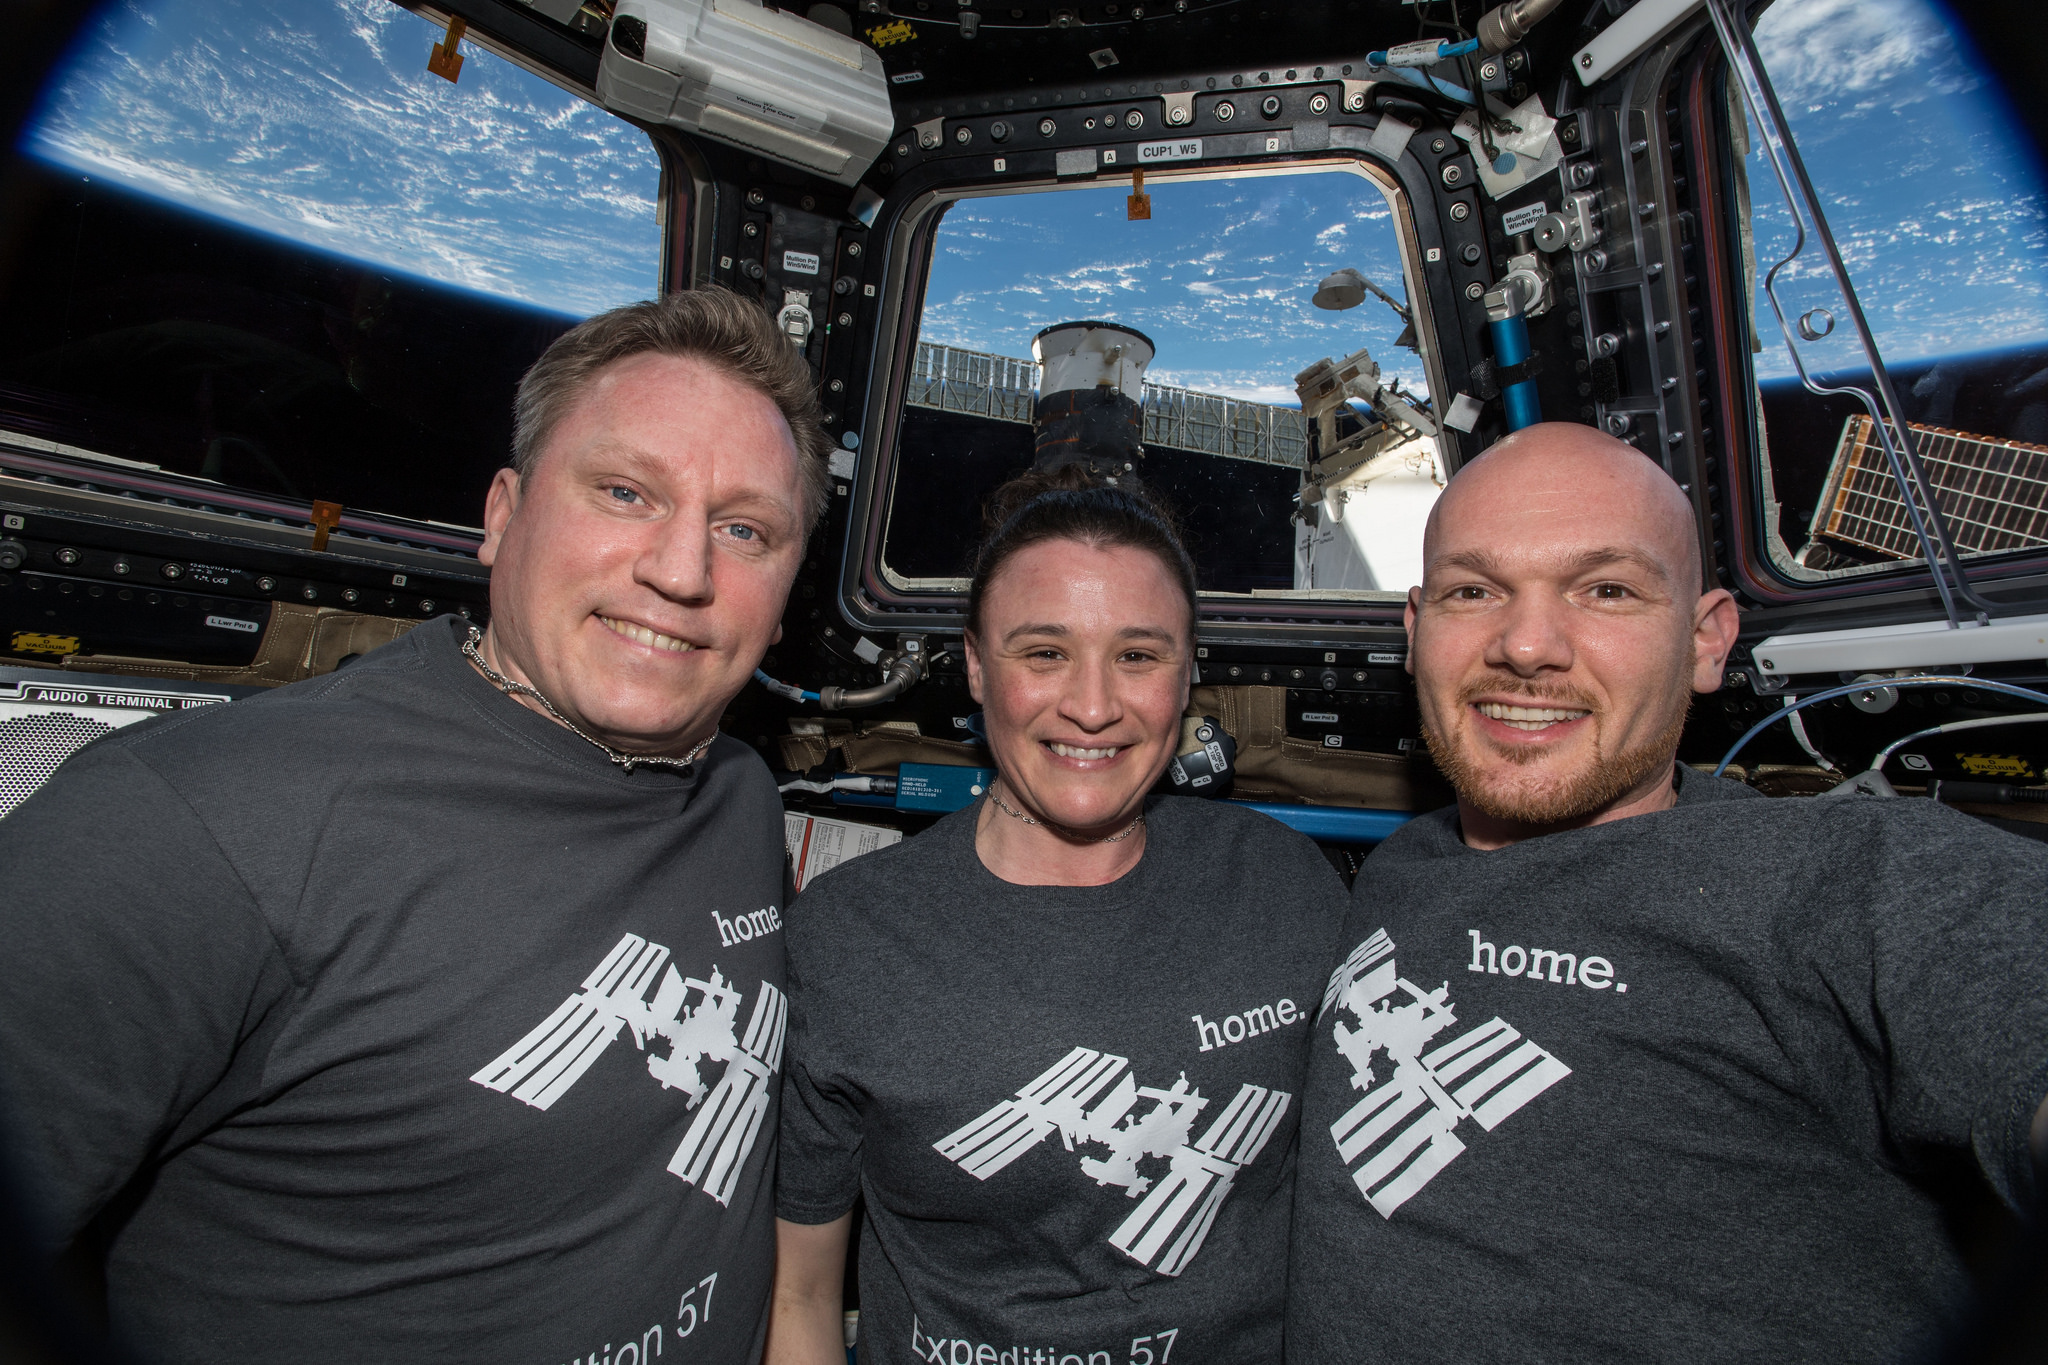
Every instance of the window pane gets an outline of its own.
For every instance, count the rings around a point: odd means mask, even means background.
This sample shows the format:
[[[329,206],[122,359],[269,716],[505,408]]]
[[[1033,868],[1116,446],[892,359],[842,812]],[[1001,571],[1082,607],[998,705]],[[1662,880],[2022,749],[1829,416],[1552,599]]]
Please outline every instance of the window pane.
[[[1374,296],[1344,312],[1311,305],[1318,284],[1335,268],[1354,267],[1405,306],[1404,260],[1391,206],[1376,182],[1350,169],[1147,180],[1151,218],[1128,218],[1129,182],[964,199],[950,205],[936,231],[908,402],[900,418],[893,499],[882,564],[898,588],[946,590],[963,579],[987,495],[1033,460],[1034,335],[1054,323],[1098,319],[1137,329],[1157,345],[1147,376],[1142,478],[1183,516],[1206,592],[1294,594],[1299,587],[1403,591],[1412,579],[1402,527],[1418,528],[1440,484],[1434,442],[1401,474],[1426,495],[1393,492],[1397,479],[1366,480],[1332,494],[1331,506],[1356,509],[1350,530],[1326,517],[1307,527],[1295,514],[1307,447],[1294,377],[1314,362],[1369,347],[1382,368],[1426,405],[1425,369],[1403,317]],[[1390,528],[1371,522],[1383,504],[1392,509]]]
[[[1932,5],[1922,0],[1776,0],[1756,24],[1757,41],[1883,354],[1959,546],[1977,555],[2048,544],[2048,206],[2038,165],[1996,85]],[[1814,396],[1800,386],[1761,279],[1794,245],[1789,216],[1774,173],[1753,136],[1744,165],[1754,209],[1758,378],[1777,521],[1767,542],[1779,568],[1798,578],[1876,573],[1920,557],[1862,407],[1852,398]],[[1812,243],[1778,278],[1788,323],[1818,305],[1839,313],[1818,244]],[[1832,337],[1800,344],[1809,368],[1868,383],[1848,318],[1838,316]],[[1732,96],[1737,126],[1747,127],[1739,96]]]
[[[258,490],[416,518],[475,524],[484,487],[509,450],[511,393],[521,370],[576,318],[656,291],[661,231],[655,219],[660,163],[645,133],[469,43],[456,85],[427,72],[426,57],[441,30],[385,0],[130,0],[94,23],[22,141],[37,170],[42,202],[0,317],[0,424],[14,431]]]

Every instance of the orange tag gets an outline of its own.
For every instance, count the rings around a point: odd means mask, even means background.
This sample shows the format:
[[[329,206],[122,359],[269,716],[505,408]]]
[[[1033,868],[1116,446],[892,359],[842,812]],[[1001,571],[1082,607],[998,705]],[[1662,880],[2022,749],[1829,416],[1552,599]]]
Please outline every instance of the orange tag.
[[[459,17],[450,17],[444,41],[433,45],[428,63],[430,73],[438,75],[453,83],[457,81],[464,59],[459,50],[459,45],[466,30],[466,21]]]
[[[1151,200],[1144,190],[1144,173],[1142,169],[1138,169],[1133,172],[1133,191],[1127,201],[1127,220],[1149,220],[1151,216]]]
[[[335,502],[315,501],[312,505],[310,518],[314,532],[310,548],[314,553],[326,550],[330,533],[339,527],[344,505]]]

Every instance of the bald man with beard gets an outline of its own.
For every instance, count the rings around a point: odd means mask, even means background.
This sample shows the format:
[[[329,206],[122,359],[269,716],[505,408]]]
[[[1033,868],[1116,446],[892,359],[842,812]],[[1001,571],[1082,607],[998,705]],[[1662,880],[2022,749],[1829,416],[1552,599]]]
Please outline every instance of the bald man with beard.
[[[1287,1323],[1288,1361],[1901,1360],[1928,1347],[1962,1306],[1968,1286],[1936,1189],[1980,1179],[2015,1209],[2032,1206],[2048,1084],[2048,850],[1927,801],[1856,796],[1774,801],[1674,761],[1691,694],[1715,689],[1739,625],[1729,593],[1705,589],[1691,507],[1671,478],[1637,451],[1585,427],[1551,423],[1515,434],[1460,471],[1437,504],[1426,532],[1424,584],[1410,591],[1406,617],[1425,740],[1459,800],[1406,826],[1371,856],[1358,879],[1341,962],[1317,1016],[1303,1121]]]

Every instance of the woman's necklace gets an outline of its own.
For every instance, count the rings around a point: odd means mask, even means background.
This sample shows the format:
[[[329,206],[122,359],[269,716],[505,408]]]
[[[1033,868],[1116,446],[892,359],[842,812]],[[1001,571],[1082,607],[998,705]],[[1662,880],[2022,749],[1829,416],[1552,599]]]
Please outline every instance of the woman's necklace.
[[[603,751],[611,761],[629,774],[639,764],[669,767],[680,771],[690,768],[717,737],[716,732],[681,758],[623,753],[595,738],[572,723],[538,690],[505,677],[484,660],[478,647],[482,637],[481,628],[471,624],[468,636],[461,647],[462,652],[492,684],[508,695],[518,694],[531,697],[555,720],[576,735]]]
[[[1028,825],[1043,826],[1051,829],[1068,838],[1077,838],[1070,829],[1050,822],[1038,820],[1012,807],[1002,799],[992,783],[989,790],[989,798],[1002,812]],[[1142,809],[1120,833],[1088,842],[1110,843],[1122,841],[1144,824],[1145,817]]]

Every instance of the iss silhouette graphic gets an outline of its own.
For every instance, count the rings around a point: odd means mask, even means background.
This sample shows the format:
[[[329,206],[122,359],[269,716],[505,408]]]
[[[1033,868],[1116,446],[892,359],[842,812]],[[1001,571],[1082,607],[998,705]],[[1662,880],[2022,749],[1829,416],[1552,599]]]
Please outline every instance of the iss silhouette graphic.
[[[935,1144],[935,1149],[980,1181],[989,1179],[1057,1131],[1067,1150],[1100,1145],[1107,1155],[1082,1157],[1079,1169],[1101,1186],[1123,1186],[1128,1197],[1143,1199],[1107,1239],[1119,1252],[1165,1276],[1178,1276],[1198,1253],[1238,1173],[1258,1157],[1292,1101],[1289,1094],[1246,1083],[1198,1139],[1192,1136],[1197,1119],[1211,1102],[1181,1076],[1166,1090],[1137,1085],[1126,1058],[1078,1046],[1018,1092]],[[1139,1163],[1147,1157],[1167,1160],[1167,1170],[1156,1179],[1140,1174]]]
[[[728,1206],[740,1171],[754,1146],[773,1095],[773,1078],[779,1071],[787,1025],[787,998],[772,983],[761,981],[743,1037],[736,1037],[735,1025],[742,994],[713,966],[708,980],[682,976],[667,962],[671,950],[628,933],[570,997],[531,1032],[469,1079],[545,1111],[577,1083],[622,1031],[630,1031],[635,1047],[644,1051],[655,1037],[670,1044],[667,1055],[649,1052],[646,1070],[666,1089],[679,1089],[696,1115],[666,1169]],[[704,1079],[705,1064],[724,1064],[715,1086]],[[662,979],[651,1002],[643,995],[659,973]]]
[[[1383,1219],[1389,1217],[1467,1149],[1455,1127],[1468,1118],[1489,1132],[1548,1088],[1572,1074],[1568,1066],[1497,1017],[1424,1052],[1435,1036],[1457,1022],[1447,983],[1430,993],[1398,976],[1392,939],[1381,929],[1356,947],[1331,976],[1318,1018],[1335,1009],[1358,1022],[1356,1030],[1337,1019],[1332,1030],[1338,1052],[1352,1065],[1352,1085],[1364,1096],[1331,1125],[1330,1133],[1347,1168],[1364,1158],[1351,1174],[1362,1194]],[[1392,1072],[1382,1081],[1373,1063],[1378,1053]]]

